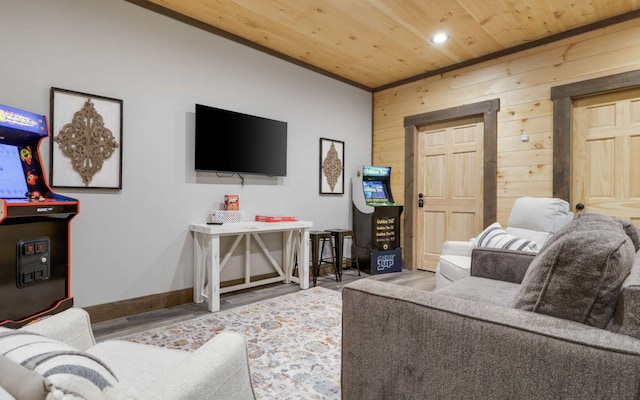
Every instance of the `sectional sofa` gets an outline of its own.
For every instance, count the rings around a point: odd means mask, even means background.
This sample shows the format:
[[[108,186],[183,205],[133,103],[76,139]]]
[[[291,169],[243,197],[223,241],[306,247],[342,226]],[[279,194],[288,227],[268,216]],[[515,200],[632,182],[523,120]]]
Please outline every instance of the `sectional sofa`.
[[[433,292],[366,279],[349,284],[343,291],[342,399],[640,399],[640,235],[636,227],[627,222],[594,214],[581,214],[555,234],[538,253],[477,249],[472,252],[471,275]]]

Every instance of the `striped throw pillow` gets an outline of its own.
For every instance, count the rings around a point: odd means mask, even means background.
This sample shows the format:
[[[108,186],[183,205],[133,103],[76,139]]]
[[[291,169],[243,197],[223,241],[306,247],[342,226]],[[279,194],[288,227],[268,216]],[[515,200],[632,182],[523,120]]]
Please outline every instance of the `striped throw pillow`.
[[[538,245],[533,241],[516,237],[506,232],[498,222],[496,222],[488,227],[477,237],[476,242],[478,247],[498,248],[503,249],[536,252],[538,251]]]
[[[53,386],[52,391],[56,390],[64,395],[63,399],[104,399],[103,391],[119,382],[109,367],[96,357],[84,352],[79,351],[68,345],[32,332],[2,329],[0,333],[0,354],[27,368],[36,372],[42,376]]]

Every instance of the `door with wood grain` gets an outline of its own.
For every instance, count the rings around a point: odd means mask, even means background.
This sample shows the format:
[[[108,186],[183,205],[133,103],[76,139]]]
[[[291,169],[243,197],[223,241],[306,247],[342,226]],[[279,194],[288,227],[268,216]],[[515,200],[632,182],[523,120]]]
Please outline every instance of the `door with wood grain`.
[[[573,101],[572,154],[572,183],[571,198],[574,211],[591,212],[614,216],[634,221],[640,227],[640,89],[631,89],[578,99]]]
[[[416,185],[417,193],[422,196],[422,207],[417,207],[415,226],[416,255],[415,260],[417,268],[435,271],[444,241],[449,240],[466,240],[477,235],[483,229],[483,147],[484,127],[482,117],[473,117],[417,127],[417,158]]]

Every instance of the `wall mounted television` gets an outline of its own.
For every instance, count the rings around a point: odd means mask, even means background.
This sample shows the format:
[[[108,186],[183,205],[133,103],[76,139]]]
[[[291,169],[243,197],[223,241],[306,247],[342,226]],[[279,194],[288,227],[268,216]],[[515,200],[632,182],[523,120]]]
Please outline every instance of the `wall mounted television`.
[[[244,174],[259,174],[271,176],[286,176],[287,156],[287,123],[280,121],[254,116],[208,106],[196,104],[195,133],[195,171],[211,171]]]

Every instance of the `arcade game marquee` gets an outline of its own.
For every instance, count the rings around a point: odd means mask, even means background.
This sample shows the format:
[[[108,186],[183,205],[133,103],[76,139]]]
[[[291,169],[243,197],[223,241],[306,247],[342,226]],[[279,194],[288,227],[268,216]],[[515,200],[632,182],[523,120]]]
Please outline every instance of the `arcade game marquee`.
[[[15,328],[25,325],[38,318],[65,310],[72,306],[74,298],[70,297],[69,276],[69,222],[78,212],[79,205],[77,200],[53,193],[47,184],[39,153],[40,141],[49,135],[47,120],[44,116],[0,105],[0,326]]]
[[[377,274],[391,272],[400,272],[402,268],[402,252],[400,242],[400,216],[404,207],[394,202],[390,185],[391,167],[365,166],[352,178],[353,220],[354,241],[359,259],[359,264],[365,271],[368,264],[370,274]]]

